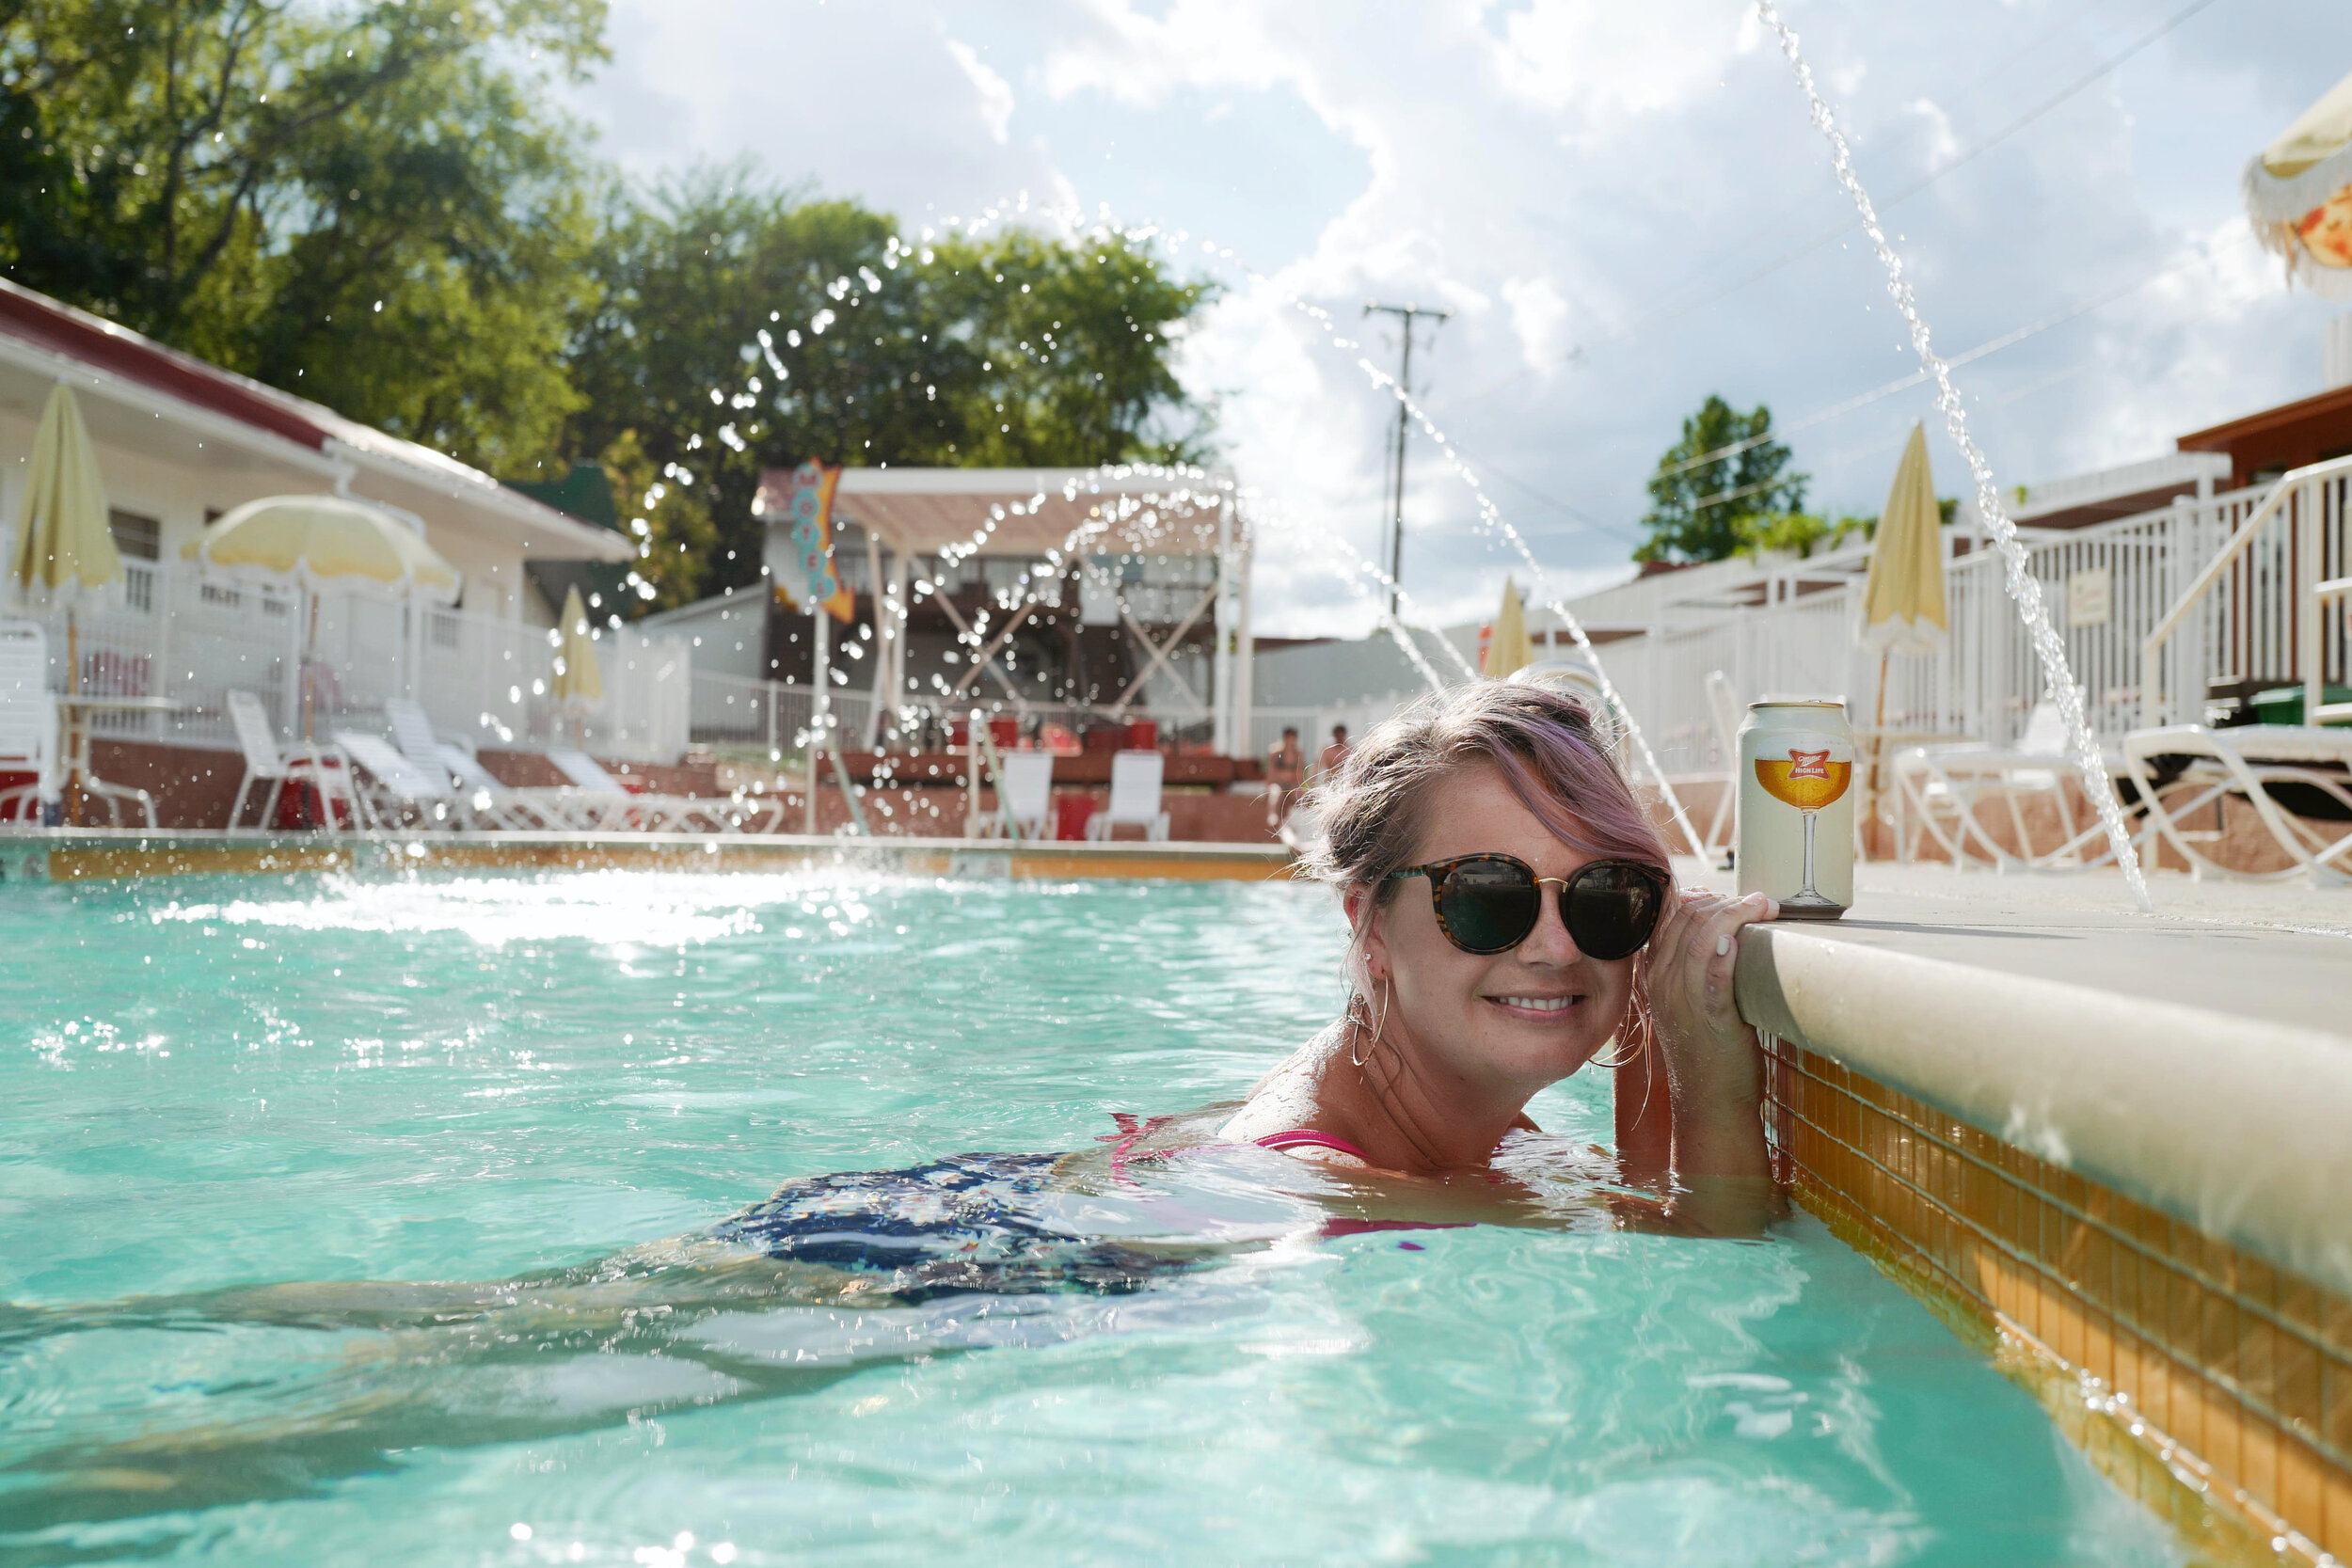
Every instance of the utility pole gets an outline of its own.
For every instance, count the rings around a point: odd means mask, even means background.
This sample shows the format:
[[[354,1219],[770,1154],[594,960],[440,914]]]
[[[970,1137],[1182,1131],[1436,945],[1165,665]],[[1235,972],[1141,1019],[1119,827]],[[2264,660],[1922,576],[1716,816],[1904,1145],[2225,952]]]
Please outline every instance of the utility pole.
[[[1410,365],[1416,318],[1428,317],[1440,325],[1451,317],[1449,311],[1368,302],[1362,309],[1365,316],[1382,312],[1398,317],[1404,330],[1398,384],[1398,419],[1393,439],[1393,497],[1389,537],[1390,614],[1392,620],[1398,615],[1403,531],[1403,509],[1406,483],[1406,458],[1409,414],[1405,399],[1410,392]]]

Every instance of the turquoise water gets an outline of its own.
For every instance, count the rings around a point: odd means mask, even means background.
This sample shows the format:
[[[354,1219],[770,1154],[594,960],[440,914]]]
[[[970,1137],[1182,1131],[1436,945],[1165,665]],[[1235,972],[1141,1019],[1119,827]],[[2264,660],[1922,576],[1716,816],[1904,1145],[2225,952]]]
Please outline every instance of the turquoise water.
[[[813,877],[597,875],[375,880],[221,879],[0,891],[0,1564],[188,1559],[253,1564],[826,1562],[2155,1563],[2180,1560],[2168,1536],[2094,1474],[2024,1395],[1809,1218],[1739,1243],[1617,1231],[1587,1192],[1609,1121],[1606,1085],[1575,1079],[1532,1107],[1553,1138],[1515,1153],[1547,1225],[1316,1237],[1318,1176],[1254,1150],[1178,1156],[1025,1199],[1074,1236],[1115,1236],[1173,1260],[1121,1291],[952,1291],[912,1304],[742,1291],[692,1246],[636,1252],[626,1269],[485,1297],[448,1290],[220,1293],[293,1281],[489,1281],[569,1268],[712,1225],[791,1178],[918,1165],[961,1152],[1092,1149],[1116,1113],[1162,1114],[1234,1097],[1333,1009],[1339,920],[1322,895],[1291,885],[952,884],[842,873]]]

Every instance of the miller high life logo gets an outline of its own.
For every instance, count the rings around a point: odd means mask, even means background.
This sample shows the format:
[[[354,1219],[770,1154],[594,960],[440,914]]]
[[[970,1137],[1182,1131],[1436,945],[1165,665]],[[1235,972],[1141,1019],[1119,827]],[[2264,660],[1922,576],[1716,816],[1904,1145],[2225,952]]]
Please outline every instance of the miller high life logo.
[[[1791,765],[1788,776],[1790,781],[1809,779],[1826,782],[1830,779],[1827,766],[1830,754],[1829,750],[1806,751],[1792,749],[1788,753]]]

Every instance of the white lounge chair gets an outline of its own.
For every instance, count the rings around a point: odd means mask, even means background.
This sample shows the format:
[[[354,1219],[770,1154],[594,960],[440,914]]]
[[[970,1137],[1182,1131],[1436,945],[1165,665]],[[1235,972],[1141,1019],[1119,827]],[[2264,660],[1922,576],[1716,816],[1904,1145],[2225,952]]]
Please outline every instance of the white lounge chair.
[[[477,756],[452,743],[437,742],[436,754],[457,785],[459,813],[466,825],[478,830],[511,831],[577,830],[583,825],[566,811],[565,800],[572,792],[566,788],[517,788],[504,784],[487,770]]]
[[[779,798],[755,801],[731,797],[712,798],[630,792],[583,752],[570,748],[551,748],[544,753],[570,782],[571,787],[557,798],[562,801],[583,809],[596,818],[595,827],[600,831],[637,830],[658,832],[772,832],[782,820],[785,806]]]
[[[421,706],[405,699],[389,699],[384,706],[395,746],[421,772],[446,774],[455,786],[453,803],[459,826],[477,831],[523,831],[573,826],[555,799],[562,790],[516,790],[497,780],[471,752],[438,738]]]
[[[1162,808],[1164,756],[1158,752],[1129,751],[1114,753],[1110,797],[1105,810],[1091,816],[1087,824],[1089,840],[1105,840],[1113,837],[1117,828],[1124,826],[1141,828],[1149,841],[1167,841],[1169,833],[1169,814]]]
[[[2154,830],[2188,861],[2193,874],[2265,881],[2303,874],[2316,885],[2342,885],[2352,880],[2352,831],[2332,838],[2308,825],[2308,820],[2352,822],[2352,729],[2255,724],[2216,729],[2196,724],[2135,731],[2125,737],[2123,752]],[[2248,800],[2265,830],[2293,863],[2281,870],[2257,874],[2223,867],[2199,849],[2217,835],[2186,828],[2180,819],[2230,795]],[[2159,791],[2186,784],[2193,791],[2186,800],[2165,800]]]
[[[1002,836],[1014,839],[1041,840],[1051,836],[1049,822],[1053,757],[1043,752],[1018,752],[1001,755],[996,761],[996,816],[978,824],[979,836]]]
[[[381,737],[354,731],[338,731],[333,738],[354,767],[354,794],[371,826],[386,828],[411,824],[427,827],[451,826],[457,820],[457,796],[445,770],[421,768]]]
[[[2054,702],[2036,704],[2016,746],[2009,748],[1948,745],[1910,747],[1897,753],[1891,764],[1900,808],[1916,822],[1902,858],[1911,859],[1920,830],[1931,836],[1958,866],[1971,857],[1972,843],[1997,868],[2097,865],[2112,856],[2102,824],[2094,817],[2088,827],[2079,829],[2069,787],[2078,777],[2065,728]],[[2020,802],[2034,795],[2051,798],[2060,823],[2061,843],[2047,851],[2035,848]],[[2016,844],[2014,852],[1989,835],[1977,813],[1988,795],[1996,797],[2006,808]],[[2102,752],[2110,779],[2119,782],[2128,774],[2122,753],[2110,748]]]
[[[30,781],[0,791],[0,821],[42,822],[47,805],[57,799],[61,783],[58,721],[54,701],[47,689],[47,651],[43,628],[26,622],[0,623],[0,773],[30,774]]]
[[[268,784],[255,828],[263,832],[275,826],[280,796],[287,784],[316,788],[320,796],[326,829],[330,832],[359,824],[358,809],[350,786],[349,771],[326,748],[303,747],[281,751],[269,718],[259,698],[249,691],[231,689],[225,698],[246,768],[226,825],[230,831],[238,828],[246,804],[257,784]]]

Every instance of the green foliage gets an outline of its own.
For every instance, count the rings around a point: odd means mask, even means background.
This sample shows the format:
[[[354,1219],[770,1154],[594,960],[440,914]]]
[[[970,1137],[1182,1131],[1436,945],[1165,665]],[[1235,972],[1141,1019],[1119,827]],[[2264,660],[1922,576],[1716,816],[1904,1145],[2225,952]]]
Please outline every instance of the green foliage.
[[[1792,553],[1808,559],[1817,547],[1837,548],[1851,533],[1863,532],[1867,538],[1877,521],[1845,515],[1833,522],[1822,515],[1793,513],[1753,514],[1738,520],[1741,550],[1754,557],[1767,551]]]
[[[1696,413],[1683,420],[1681,438],[1662,455],[1647,485],[1653,505],[1642,522],[1650,536],[1635,550],[1635,561],[1707,562],[1724,559],[1750,546],[1750,534],[1772,530],[1772,519],[1802,516],[1808,476],[1788,471],[1792,454],[1787,446],[1770,437],[1771,414],[1763,404],[1743,415],[1711,393]],[[1784,535],[1798,536],[1804,531],[1793,522],[1781,525]]]
[[[661,508],[691,497],[716,531],[703,547],[679,531],[687,552],[665,563],[652,606],[666,606],[757,580],[763,527],[749,512],[760,472],[815,456],[850,465],[1080,466],[1132,460],[1196,461],[1205,454],[1200,420],[1169,369],[1170,337],[1206,296],[1203,288],[1168,279],[1153,258],[1107,236],[1069,244],[1024,232],[929,245],[902,236],[893,219],[847,201],[808,199],[739,166],[700,172],[633,200],[616,198],[598,253],[598,301],[578,331],[575,373],[584,403],[566,433],[570,451],[603,454],[627,427],[667,490],[645,514],[657,528]],[[662,565],[662,547],[649,546],[646,562]]]
[[[772,185],[748,168],[712,169],[641,194],[573,151],[580,132],[541,107],[551,80],[580,77],[604,55],[601,0],[0,0],[0,270],[14,280],[493,471],[515,475],[601,463],[638,531],[652,609],[756,580],[761,542],[749,508],[761,468],[799,463],[1062,466],[1204,459],[1208,412],[1188,401],[1172,372],[1173,341],[1208,294],[1108,230],[1066,243],[1027,233],[911,240],[887,214]]]
[[[1204,285],[1174,281],[1155,258],[1105,230],[1069,244],[1017,230],[982,243],[948,242],[916,274],[937,329],[980,358],[980,374],[958,384],[952,394],[966,423],[962,461],[981,466],[1060,466],[1136,461],[1187,464],[1208,456],[1204,413],[1190,404],[1168,360],[1171,336],[1208,297]]]
[[[1867,516],[1842,515],[1834,523],[1822,516],[1802,514],[1780,514],[1750,517],[1742,521],[1742,547],[1753,556],[1767,550],[1791,552],[1808,559],[1815,548],[1825,545],[1830,550],[1840,546],[1851,533],[1860,532],[1866,540],[1874,540],[1880,518],[1877,514]],[[1951,526],[1959,504],[1957,498],[1938,498],[1940,526]]]
[[[619,432],[604,448],[600,460],[620,512],[623,530],[640,542],[641,555],[634,571],[645,588],[639,590],[638,609],[664,608],[692,601],[719,534],[711,519],[708,486],[681,482],[661,472],[635,430]]]
[[[549,73],[579,72],[602,56],[603,0],[362,0],[336,6],[271,0],[16,0],[0,10],[0,265],[15,280],[472,462],[506,467],[547,450],[576,402],[559,357],[576,304],[578,262],[591,237],[570,129],[535,107]]]

